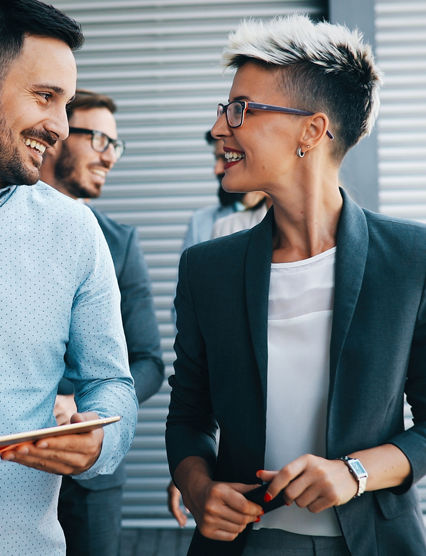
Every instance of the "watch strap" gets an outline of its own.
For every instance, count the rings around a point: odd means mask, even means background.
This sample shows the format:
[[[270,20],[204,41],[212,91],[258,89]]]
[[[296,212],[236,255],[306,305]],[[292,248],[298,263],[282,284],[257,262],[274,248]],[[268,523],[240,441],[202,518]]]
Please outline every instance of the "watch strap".
[[[346,456],[337,458],[345,463],[349,471],[358,483],[358,487],[357,492],[354,497],[355,498],[359,497],[365,492],[367,483],[368,474],[364,467],[359,459]]]

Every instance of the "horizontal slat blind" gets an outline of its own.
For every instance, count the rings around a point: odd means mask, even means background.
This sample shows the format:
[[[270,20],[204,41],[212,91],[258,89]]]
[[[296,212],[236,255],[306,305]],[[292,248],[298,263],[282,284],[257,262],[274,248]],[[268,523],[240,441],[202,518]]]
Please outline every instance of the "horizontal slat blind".
[[[216,183],[212,174],[212,150],[204,143],[204,133],[213,124],[217,102],[226,100],[231,81],[230,74],[223,75],[219,59],[228,34],[243,17],[268,18],[302,11],[318,18],[326,14],[325,0],[265,0],[212,0],[151,0],[55,0],[53,4],[81,22],[87,41],[77,56],[79,86],[110,94],[118,103],[117,117],[120,135],[127,141],[127,152],[108,177],[102,198],[95,205],[118,221],[136,226],[150,271],[167,372],[172,372],[174,330],[170,314],[174,293],[181,241],[193,210],[216,203]],[[128,479],[125,489],[123,516],[125,526],[175,526],[167,511],[165,490],[169,480],[164,444],[164,428],[169,396],[168,385],[164,383],[162,390],[141,408],[135,443],[126,459]]]
[[[384,84],[382,92],[382,105],[379,123],[379,170],[380,206],[383,213],[426,221],[426,4],[420,0],[416,2],[394,2],[388,1],[376,3],[376,21],[377,59],[384,73]]]
[[[382,107],[378,123],[379,161],[379,195],[381,212],[394,216],[408,218],[426,222],[426,3],[421,0],[413,2],[391,1],[376,1],[376,48],[377,60],[384,74],[384,84],[381,95]],[[426,478],[419,483],[419,490],[423,512],[426,519]],[[410,413],[407,405],[406,410],[407,427],[411,425]]]

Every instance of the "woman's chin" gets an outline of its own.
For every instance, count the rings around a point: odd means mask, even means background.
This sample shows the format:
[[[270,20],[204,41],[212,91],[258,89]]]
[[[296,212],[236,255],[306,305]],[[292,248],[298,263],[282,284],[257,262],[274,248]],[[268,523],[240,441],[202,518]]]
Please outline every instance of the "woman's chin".
[[[243,184],[238,182],[234,179],[227,179],[226,175],[222,180],[222,187],[226,192],[231,193],[246,193],[252,190],[249,186],[248,188],[246,183]],[[252,189],[255,190],[255,188]]]

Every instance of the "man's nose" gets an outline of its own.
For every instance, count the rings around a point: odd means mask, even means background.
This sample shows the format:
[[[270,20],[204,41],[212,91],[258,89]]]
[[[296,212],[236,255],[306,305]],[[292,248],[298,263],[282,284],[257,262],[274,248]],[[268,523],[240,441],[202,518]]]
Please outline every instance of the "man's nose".
[[[69,134],[69,125],[65,105],[62,107],[52,106],[50,113],[45,124],[45,129],[51,133],[55,136],[60,140],[66,140]]]
[[[100,153],[101,157],[102,160],[107,168],[110,169],[113,167],[117,160],[117,157],[115,151],[114,146],[110,143],[107,148],[104,152]]]

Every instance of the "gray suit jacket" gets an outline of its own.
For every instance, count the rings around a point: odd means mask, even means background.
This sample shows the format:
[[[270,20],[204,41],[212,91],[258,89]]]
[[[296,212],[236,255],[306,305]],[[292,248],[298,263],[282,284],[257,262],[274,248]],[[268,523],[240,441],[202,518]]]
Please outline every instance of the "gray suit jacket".
[[[135,387],[138,399],[140,403],[147,399],[158,391],[164,379],[164,366],[161,358],[160,339],[154,308],[148,271],[138,240],[136,228],[120,224],[90,206],[97,219],[107,241],[112,257],[121,295],[121,311],[129,358],[130,370],[135,382]],[[100,476],[90,480],[77,480],[81,486],[94,490],[99,490],[119,486],[126,480],[123,462],[113,475]],[[62,385],[60,392],[64,393],[65,385]]]
[[[425,533],[413,483],[426,474],[426,226],[391,218],[361,209],[343,192],[344,203],[338,227],[335,273],[335,293],[330,356],[330,381],[326,436],[327,458],[334,458],[389,442],[399,447],[409,459],[412,469],[410,481],[398,488],[370,492],[335,509],[345,541],[354,556],[418,556],[426,553]],[[216,480],[256,483],[255,471],[264,467],[266,416],[267,342],[268,297],[274,221],[272,208],[263,221],[252,229],[193,247],[182,254],[176,299],[177,325],[175,375],[170,378],[172,392],[166,437],[171,474],[182,459],[190,455],[200,455],[210,463]],[[189,554],[241,554],[244,544],[244,532],[232,544],[208,540],[196,530]],[[404,391],[413,411],[415,426],[404,432]],[[217,425],[221,428],[219,446],[214,442]]]

